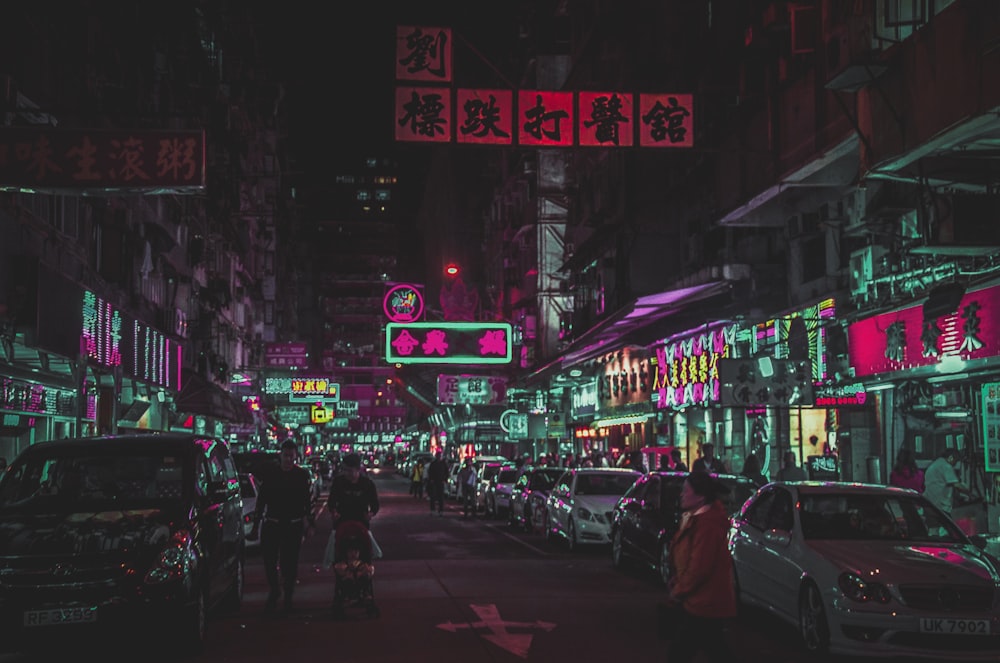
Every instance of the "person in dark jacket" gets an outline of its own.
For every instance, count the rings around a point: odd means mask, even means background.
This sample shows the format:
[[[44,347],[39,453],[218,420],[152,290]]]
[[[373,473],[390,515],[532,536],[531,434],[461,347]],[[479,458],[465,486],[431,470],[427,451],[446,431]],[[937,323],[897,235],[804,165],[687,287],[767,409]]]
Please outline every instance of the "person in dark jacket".
[[[717,662],[736,660],[728,647],[724,629],[726,622],[738,614],[731,558],[727,544],[729,518],[720,497],[729,490],[706,472],[693,472],[685,479],[681,494],[682,515],[680,525],[671,542],[670,553],[671,569],[670,598],[680,605],[683,623],[677,631],[680,635],[671,642],[669,657],[670,663],[683,663],[693,660],[699,651],[704,650],[710,660]]]
[[[303,535],[314,529],[315,525],[311,502],[310,476],[306,470],[296,464],[297,446],[293,440],[286,440],[282,445],[280,455],[280,469],[268,474],[266,481],[262,482],[256,504],[251,539],[256,538],[259,530],[261,554],[270,591],[265,606],[265,611],[271,613],[276,609],[283,584],[285,612],[290,611],[297,577],[297,570]]]
[[[768,479],[762,473],[759,459],[755,454],[751,453],[747,457],[741,474],[751,480],[754,484],[758,488],[768,483]]]
[[[435,453],[435,458],[430,464],[427,470],[427,489],[430,502],[430,508],[432,515],[436,511],[439,516],[443,515],[444,497],[445,483],[448,477],[449,468],[447,463],[444,459],[441,450]]]

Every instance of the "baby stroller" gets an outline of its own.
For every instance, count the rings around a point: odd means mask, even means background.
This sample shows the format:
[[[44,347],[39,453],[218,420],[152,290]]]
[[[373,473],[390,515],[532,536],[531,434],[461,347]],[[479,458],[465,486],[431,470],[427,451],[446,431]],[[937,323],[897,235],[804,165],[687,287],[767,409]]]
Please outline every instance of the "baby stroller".
[[[373,581],[374,567],[372,563],[372,544],[366,524],[358,521],[344,521],[336,526],[335,553],[333,568],[335,573],[335,586],[332,610],[336,618],[347,617],[347,608],[356,608],[364,610],[369,617],[378,617],[380,612],[374,601]]]

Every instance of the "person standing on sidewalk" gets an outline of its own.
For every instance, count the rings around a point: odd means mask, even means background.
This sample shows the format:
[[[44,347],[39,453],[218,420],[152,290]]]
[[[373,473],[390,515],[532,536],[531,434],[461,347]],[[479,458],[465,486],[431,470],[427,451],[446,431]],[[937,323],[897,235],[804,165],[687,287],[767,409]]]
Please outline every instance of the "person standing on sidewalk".
[[[297,444],[289,438],[282,445],[280,455],[280,470],[269,473],[266,481],[262,483],[255,507],[254,522],[250,538],[256,538],[259,530],[261,554],[269,587],[269,593],[265,606],[265,612],[273,614],[284,589],[284,611],[290,611],[297,577],[297,570],[303,535],[314,531],[315,523],[312,507],[309,473],[297,464]]]
[[[458,481],[463,510],[463,517],[475,516],[476,510],[476,492],[477,474],[473,462],[471,458],[467,458],[463,466],[458,475]]]
[[[443,516],[444,497],[445,483],[448,476],[448,466],[441,451],[437,451],[435,455],[435,459],[431,462],[427,470],[427,488],[430,501],[430,508],[432,515],[436,511],[439,516]]]

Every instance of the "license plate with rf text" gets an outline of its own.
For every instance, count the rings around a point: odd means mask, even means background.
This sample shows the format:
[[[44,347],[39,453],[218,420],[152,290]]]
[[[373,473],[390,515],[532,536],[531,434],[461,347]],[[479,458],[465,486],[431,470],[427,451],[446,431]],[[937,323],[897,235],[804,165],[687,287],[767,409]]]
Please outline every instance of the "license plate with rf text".
[[[24,611],[24,627],[49,626],[67,624],[93,623],[97,621],[97,607],[76,607],[71,608],[36,610]]]

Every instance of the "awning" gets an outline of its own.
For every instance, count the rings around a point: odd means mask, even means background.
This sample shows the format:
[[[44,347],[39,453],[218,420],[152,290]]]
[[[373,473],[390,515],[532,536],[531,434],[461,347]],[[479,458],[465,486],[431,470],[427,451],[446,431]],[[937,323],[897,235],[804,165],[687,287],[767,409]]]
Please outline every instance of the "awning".
[[[252,424],[253,418],[249,410],[237,396],[217,385],[209,381],[192,371],[185,370],[181,390],[175,400],[175,407],[177,411],[198,414],[235,423]]]

